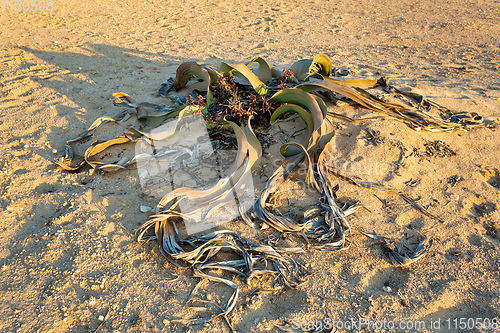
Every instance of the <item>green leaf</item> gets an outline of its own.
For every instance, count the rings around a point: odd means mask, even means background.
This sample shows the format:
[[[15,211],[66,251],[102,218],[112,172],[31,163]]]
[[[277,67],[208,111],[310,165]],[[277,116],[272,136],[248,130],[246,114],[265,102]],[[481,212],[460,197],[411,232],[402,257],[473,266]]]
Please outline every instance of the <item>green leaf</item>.
[[[221,70],[224,74],[228,74],[234,71],[235,75],[248,81],[259,95],[266,95],[270,92],[268,88],[245,64],[228,64],[224,62],[221,62]]]
[[[267,84],[272,82],[272,73],[271,69],[269,65],[265,60],[260,57],[256,57],[246,65],[249,67],[255,62],[259,64],[258,68],[254,71],[258,78],[263,82]]]
[[[323,99],[320,97],[316,95],[312,95],[316,100],[320,108],[324,119],[326,118],[328,112],[327,107]]]
[[[308,129],[308,135],[311,136],[314,131],[314,121],[311,113],[306,110],[302,107],[298,105],[292,104],[283,104],[274,111],[272,115],[270,121],[272,125],[278,118],[280,116],[288,112],[297,113],[303,118],[307,125]]]
[[[313,95],[303,91],[299,89],[292,88],[288,88],[280,91],[273,95],[270,100],[271,102],[295,104],[307,109],[313,118],[314,130],[315,132],[320,127],[322,123],[324,118],[323,114],[324,112]]]
[[[213,94],[210,90],[209,88],[207,91],[206,103],[207,107],[207,108],[212,104],[215,102],[215,98]]]
[[[292,65],[290,69],[294,75],[297,79],[302,80],[306,78],[309,74],[309,68],[311,67],[312,63],[312,59],[304,59],[296,62]]]
[[[284,89],[275,94],[270,100],[271,102],[286,103],[290,103],[294,104],[293,106],[286,104],[281,106],[273,113],[271,121],[274,122],[278,116],[286,112],[290,111],[298,113],[306,122],[309,129],[308,152],[312,153],[316,148],[322,136],[326,134],[326,130],[320,131],[326,117],[327,109],[322,99],[317,96],[307,93],[299,89],[291,88],[287,89]],[[301,153],[300,149],[295,146],[285,145],[280,148],[281,154],[285,157],[295,156]],[[312,128],[310,127],[312,119]]]
[[[311,155],[316,149],[322,150],[326,144],[330,141],[334,134],[334,128],[329,119],[325,118],[319,130],[314,132],[307,149]]]
[[[330,59],[327,55],[323,54],[317,54],[313,60],[313,63],[310,69],[310,71],[319,73],[325,76],[330,76],[332,71],[332,64]]]
[[[312,59],[306,59],[300,60],[296,62],[292,65],[290,69],[293,73],[296,78],[302,81],[306,79],[311,74],[315,73],[319,73],[326,76],[330,75],[332,70],[332,66],[330,58],[324,54],[318,54]]]
[[[283,71],[282,71],[276,67],[275,66],[271,66],[271,70],[272,76],[273,78],[277,78],[283,75]]]
[[[254,170],[259,166],[262,155],[262,147],[253,130],[251,126],[251,120],[255,119],[251,115],[248,120],[247,125],[244,129],[245,135],[249,144],[249,160],[251,168]]]
[[[284,143],[280,148],[280,152],[283,157],[291,157],[296,156],[302,153],[302,152],[303,151],[295,146],[289,144],[291,143]]]

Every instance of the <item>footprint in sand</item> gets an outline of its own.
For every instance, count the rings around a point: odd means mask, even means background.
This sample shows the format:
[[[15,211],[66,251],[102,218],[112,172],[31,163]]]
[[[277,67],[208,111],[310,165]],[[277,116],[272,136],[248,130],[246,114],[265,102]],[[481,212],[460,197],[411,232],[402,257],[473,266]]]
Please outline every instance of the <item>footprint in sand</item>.
[[[486,182],[495,188],[499,190],[500,190],[500,171],[497,169],[487,168],[485,169],[480,171],[484,178]]]

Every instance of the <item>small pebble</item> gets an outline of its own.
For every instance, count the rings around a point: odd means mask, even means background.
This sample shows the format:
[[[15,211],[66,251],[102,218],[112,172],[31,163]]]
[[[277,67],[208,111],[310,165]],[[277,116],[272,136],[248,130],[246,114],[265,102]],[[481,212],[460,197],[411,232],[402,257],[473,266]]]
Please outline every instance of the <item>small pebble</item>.
[[[140,207],[140,211],[143,212],[148,212],[153,210],[153,208],[148,206],[142,205]]]

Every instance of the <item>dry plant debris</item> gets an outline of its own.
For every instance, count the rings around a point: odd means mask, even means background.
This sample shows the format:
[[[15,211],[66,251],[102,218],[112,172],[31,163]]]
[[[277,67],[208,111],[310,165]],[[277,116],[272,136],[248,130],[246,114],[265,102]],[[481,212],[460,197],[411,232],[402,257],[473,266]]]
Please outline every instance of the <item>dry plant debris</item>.
[[[413,93],[403,92],[393,87],[384,79],[348,79],[336,76],[328,56],[320,54],[313,59],[300,60],[283,72],[259,57],[246,64],[230,64],[222,62],[218,69],[204,63],[186,62],[178,67],[175,79],[161,86],[159,94],[172,100],[173,105],[167,106],[135,101],[131,96],[121,92],[113,94],[116,105],[125,108],[118,118],[104,116],[98,119],[82,134],[66,142],[66,156],[54,162],[63,170],[78,171],[86,164],[97,170],[112,171],[137,168],[137,155],[129,159],[123,158],[113,164],[98,161],[97,155],[111,146],[143,140],[150,143],[167,140],[179,140],[180,129],[188,125],[190,116],[202,113],[207,127],[213,135],[219,135],[222,130],[231,129],[236,137],[238,152],[228,175],[206,190],[178,188],[164,196],[138,232],[138,241],[157,241],[162,254],[175,265],[191,269],[200,280],[188,298],[186,305],[190,308],[212,314],[201,321],[221,317],[231,326],[229,314],[235,306],[239,293],[238,284],[215,271],[239,275],[251,283],[252,279],[267,275],[275,278],[279,286],[293,288],[299,286],[307,274],[306,266],[293,259],[292,254],[303,252],[303,248],[280,248],[272,244],[263,244],[244,238],[230,230],[218,230],[201,236],[181,237],[178,226],[190,219],[189,213],[197,212],[209,216],[226,203],[234,199],[234,195],[250,175],[258,169],[262,154],[262,144],[252,127],[252,122],[261,127],[274,123],[290,113],[304,119],[309,139],[305,142],[286,142],[281,146],[282,162],[269,179],[249,211],[240,211],[242,221],[256,229],[270,227],[282,233],[292,233],[304,239],[308,248],[331,252],[345,250],[351,246],[353,230],[348,218],[361,207],[358,203],[343,205],[338,202],[336,192],[338,188],[331,179],[365,188],[373,188],[398,195],[411,206],[443,225],[443,220],[433,215],[402,192],[382,184],[366,182],[345,177],[336,170],[330,140],[334,134],[333,117],[356,123],[354,119],[328,111],[325,102],[332,101],[340,105],[356,105],[382,114],[377,119],[389,119],[402,122],[414,129],[436,132],[446,132],[490,126],[479,115],[452,111]],[[319,194],[319,204],[305,212],[303,222],[277,210],[272,198],[292,172],[302,163],[307,163],[307,172],[304,181]],[[103,142],[95,141],[88,147],[80,160],[76,160],[72,145],[76,142],[92,136],[96,128],[106,122],[123,122],[133,115],[151,126],[157,126],[172,118],[176,125],[170,131],[153,134],[133,128],[128,129],[123,135]],[[431,242],[427,236],[423,236],[413,250],[394,240],[369,232],[359,231],[385,245],[391,261],[394,265],[407,265],[416,261],[424,255]],[[223,283],[234,290],[224,308],[216,307],[195,297],[205,280]],[[455,154],[444,142],[434,141],[425,144],[427,156],[446,157]],[[193,92],[186,98],[169,93],[184,88],[193,77],[204,83],[203,90]],[[373,95],[367,90],[378,87],[408,103],[388,102]],[[385,143],[378,131],[368,129],[366,139],[375,145]],[[179,211],[180,202],[192,201],[193,212]],[[400,147],[402,152],[401,165],[404,161],[404,147]]]
[[[429,156],[430,157],[432,156],[442,158],[449,157],[457,154],[452,150],[450,148],[447,144],[441,141],[437,140],[436,141],[428,142],[423,145],[426,147],[425,155]]]

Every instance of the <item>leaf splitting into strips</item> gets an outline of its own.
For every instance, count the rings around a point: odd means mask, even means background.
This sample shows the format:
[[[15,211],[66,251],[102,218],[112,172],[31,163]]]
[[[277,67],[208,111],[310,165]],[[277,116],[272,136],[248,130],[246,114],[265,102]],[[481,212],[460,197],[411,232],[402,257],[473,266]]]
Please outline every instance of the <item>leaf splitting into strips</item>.
[[[299,143],[291,142],[287,143],[285,143],[280,149],[286,150],[289,146],[291,146],[295,147],[301,151],[301,152],[305,157],[308,163],[308,169],[306,179],[306,183],[312,185],[313,187],[319,191],[321,190],[318,184],[315,179],[314,172],[314,167],[309,154],[305,147]]]
[[[307,211],[304,215],[304,223],[306,226],[304,232],[306,239],[310,239],[316,242],[309,247],[322,251],[333,252],[346,249],[350,246],[345,247],[345,232],[350,229],[347,224],[343,224],[339,213],[334,212],[337,206],[334,201],[332,205],[329,200],[325,203],[320,203],[320,206]],[[345,205],[341,209],[343,216],[346,217],[352,214],[359,209],[360,206],[355,202],[352,206]],[[331,195],[331,193],[326,195]]]
[[[260,157],[257,152],[253,153],[255,149],[249,144],[244,131],[239,126],[232,122],[226,121],[234,129],[238,142],[238,152],[234,163],[229,173],[229,176],[221,179],[211,188],[206,190],[196,190],[189,188],[183,188],[175,189],[161,199],[157,206],[156,211],[169,210],[174,200],[185,199],[195,200],[200,199],[199,206],[204,205],[199,209],[204,209],[204,207],[211,206],[215,200],[220,199],[225,195],[228,200],[235,186],[239,185],[241,180],[245,178],[244,176],[252,166],[249,162],[245,162],[249,149],[253,149],[251,155],[255,160],[250,162],[255,164]]]
[[[369,109],[376,111],[385,113],[390,114],[390,110],[386,108],[386,106],[381,103],[371,95],[362,93],[361,91],[353,87],[351,87],[345,84],[323,78],[323,81],[314,81],[313,83],[301,84],[295,88],[308,92],[313,91],[319,89],[327,89],[343,95],[353,100],[359,104]]]
[[[74,158],[74,151],[70,144],[79,141],[93,135],[95,131],[101,124],[109,122],[120,122],[121,119],[115,119],[107,116],[103,116],[95,120],[87,130],[78,136],[74,138],[67,140],[65,146],[65,151],[66,155],[63,160],[58,161],[56,160],[53,162],[56,164],[62,169],[69,171],[77,171],[87,162],[83,159],[75,165],[73,167],[71,164]]]
[[[427,249],[431,246],[428,242],[427,237],[426,237],[418,244],[413,252],[408,253],[404,253],[403,246],[394,241],[390,240],[385,237],[377,235],[373,233],[368,233],[361,231],[360,232],[364,235],[373,239],[379,240],[386,246],[389,251],[388,254],[391,261],[393,265],[398,266],[405,266],[415,262],[423,257],[427,251]]]
[[[350,248],[350,243],[346,248],[345,243],[345,235],[347,230],[352,237],[351,227],[346,218],[346,213],[338,205],[335,199],[334,190],[327,176],[327,174],[332,171],[328,164],[332,162],[328,147],[333,144],[330,140],[325,146],[318,158],[317,171],[319,177],[320,183],[323,187],[322,191],[325,196],[326,202],[322,205],[327,213],[325,216],[329,229],[322,237],[327,243],[319,247],[322,251],[333,249],[333,251],[344,250]],[[337,236],[338,240],[332,242],[333,237]]]
[[[254,203],[253,208],[254,211],[260,219],[270,226],[279,231],[284,232],[302,232],[303,226],[297,223],[292,219],[288,217],[271,213],[267,208],[267,201],[271,194],[277,191],[279,187],[286,179],[286,171],[283,163],[273,174],[270,178]]]
[[[111,146],[133,142],[137,142],[141,137],[146,136],[151,141],[160,141],[174,136],[179,134],[180,127],[185,123],[184,119],[199,111],[201,107],[192,105],[194,106],[185,106],[180,110],[176,126],[169,131],[154,134],[141,132],[132,128],[126,131],[124,135],[101,143],[95,142],[86,150],[84,156],[85,162],[95,169],[105,169],[108,171],[112,171],[126,168],[137,161],[138,155],[128,161],[126,160],[111,164],[106,164],[91,160],[91,157],[103,151]]]
[[[456,128],[467,129],[480,123],[481,119],[471,116],[459,124],[438,118],[423,110],[384,101],[362,90],[376,86],[380,80],[352,79],[341,80],[330,78],[332,65],[328,56],[319,53],[314,59],[300,61],[291,66],[294,75],[310,82],[293,89],[285,89],[275,94],[270,101],[283,104],[271,115],[271,123],[286,112],[295,112],[305,120],[309,131],[308,146],[291,142],[282,146],[285,155],[297,156],[291,163],[281,165],[273,174],[253,205],[254,213],[268,225],[280,231],[302,233],[311,247],[323,251],[336,251],[349,248],[352,243],[346,240],[346,235],[352,235],[350,225],[346,218],[360,207],[356,204],[340,207],[336,200],[335,191],[327,175],[331,174],[354,185],[366,188],[373,187],[398,194],[415,208],[432,218],[440,220],[401,192],[379,184],[357,181],[339,174],[327,161],[333,156],[327,152],[333,133],[333,125],[327,117],[327,108],[322,98],[311,92],[321,89],[327,89],[343,95],[369,109],[387,114],[394,119],[403,121],[415,128],[433,131],[449,131]],[[222,179],[210,189],[202,191],[186,188],[179,188],[166,195],[160,202],[155,213],[139,230],[138,241],[156,240],[162,254],[177,265],[181,262],[188,264],[200,281],[193,290],[186,303],[190,303],[204,281],[209,280],[224,283],[235,289],[224,309],[212,310],[207,306],[190,306],[191,309],[208,311],[223,317],[232,329],[227,317],[228,313],[234,309],[239,293],[238,286],[232,281],[216,276],[208,275],[206,271],[221,270],[250,279],[263,274],[277,275],[286,286],[294,288],[300,285],[304,267],[288,257],[287,253],[299,253],[301,249],[278,249],[271,246],[255,244],[228,230],[215,231],[206,235],[180,238],[176,223],[181,221],[192,221],[191,215],[177,211],[180,201],[188,199],[195,204],[194,212],[203,212],[202,216],[208,216],[234,197],[252,171],[256,171],[262,154],[262,148],[251,127],[251,118],[246,126],[228,122],[236,134],[239,149],[229,177]],[[111,170],[125,168],[136,161],[123,159],[117,163],[105,164],[91,159],[111,145],[124,144],[141,138],[151,141],[179,139],[179,129],[193,112],[208,111],[198,106],[168,107],[147,103],[137,103],[125,93],[115,93],[116,105],[136,109],[139,119],[160,123],[170,118],[178,117],[175,127],[168,131],[150,134],[131,128],[123,136],[103,142],[94,142],[86,151],[84,161],[96,168]],[[308,172],[305,180],[323,195],[318,208],[300,223],[283,215],[267,201],[304,157],[308,159]],[[257,57],[247,65],[221,63],[221,71],[227,74],[234,73],[238,78],[247,80],[259,95],[268,95],[269,89],[266,85],[282,73],[276,67],[270,66],[264,59]],[[188,62],[179,66],[175,81],[169,89],[182,89],[193,75],[203,80],[207,86],[207,108],[213,99],[209,87],[223,75],[211,66],[202,63]],[[394,265],[405,265],[420,259],[426,251],[425,239],[418,245],[413,253],[407,254],[401,245],[387,241],[384,237],[366,235],[381,240],[390,248],[389,257]],[[69,162],[66,168],[80,168],[69,166],[74,154],[69,144],[90,136],[98,125],[107,121],[124,121],[131,115],[126,111],[120,120],[101,118],[79,137],[68,140],[67,158],[62,163]],[[218,257],[220,252],[231,252],[239,258],[223,261]],[[144,112],[146,107],[166,112],[160,115],[149,116]],[[249,67],[254,61],[259,64],[254,73]],[[201,305],[209,303],[205,301],[196,301]],[[286,153],[293,148],[295,153]],[[321,81],[310,81],[318,77]],[[253,224],[247,216],[247,223]]]
[[[116,92],[118,93],[113,93],[112,96],[119,100],[123,101],[123,100],[127,102],[127,103],[134,104],[136,103],[134,99],[127,94],[122,92]],[[147,112],[144,108],[144,107],[139,105],[135,107],[137,114],[137,119],[142,119],[147,116]]]
[[[66,144],[66,157],[61,161],[54,161],[61,168],[70,171],[77,171],[86,163],[96,169],[105,169],[111,171],[128,168],[128,166],[135,163],[138,157],[136,156],[128,161],[124,160],[117,163],[107,164],[91,160],[90,158],[109,147],[115,145],[136,142],[141,137],[148,134],[131,128],[125,132],[122,136],[99,143],[100,142],[94,141],[91,146],[86,149],[84,159],[74,166],[70,166],[74,156],[74,152],[70,144],[91,136],[100,125],[107,122],[119,122],[123,119],[116,119],[105,116],[97,119],[89,128],[89,129],[76,138],[69,139]],[[167,118],[175,116],[179,117],[178,123],[172,131],[166,134],[167,138],[177,133],[181,125],[180,120],[201,110],[199,106],[190,105],[188,106],[183,106],[175,110],[173,114],[164,117]],[[149,140],[161,140],[162,138],[157,135],[150,135]],[[123,97],[122,93],[118,93],[117,98]],[[145,116],[142,118],[147,118],[151,116]]]
[[[209,275],[204,273],[200,270],[199,269],[195,269],[194,271],[194,275],[192,276],[196,277],[205,278],[209,280],[223,283],[227,285],[233,289],[234,291],[227,303],[226,307],[224,310],[224,314],[227,314],[226,315],[233,310],[236,304],[237,299],[239,295],[239,286],[230,280],[221,278],[216,276]]]
[[[260,143],[251,129],[250,118],[247,126],[242,129],[232,122],[227,122],[230,124],[237,135],[240,149],[240,152],[243,152],[243,158],[248,151],[248,161],[242,161],[240,165],[227,179],[230,181],[225,183],[226,187],[222,187],[217,191],[215,191],[209,195],[202,196],[196,195],[200,200],[198,203],[194,198],[187,196],[184,198],[190,199],[193,206],[200,207],[190,212],[193,213],[202,212],[202,218],[206,218],[210,215],[211,211],[215,211],[220,207],[232,201],[234,197],[238,197],[243,192],[247,192],[246,183],[251,175],[251,169],[257,167],[262,154]]]
[[[388,84],[386,80],[381,80],[381,84],[387,92],[388,91],[393,92],[401,96],[404,96],[414,100],[418,103],[417,106],[418,109],[423,106],[429,109],[436,109],[450,116],[446,121],[452,128],[452,124],[458,124],[461,130],[467,131],[473,128],[482,127],[494,127],[494,123],[488,124],[485,123],[483,117],[476,113],[462,112],[457,112],[449,109],[425,98],[421,95],[413,92],[408,92],[402,91]]]
[[[428,113],[428,112],[400,104],[387,102],[382,100],[362,89],[354,86],[351,86],[344,82],[319,75],[314,76],[321,79],[312,83],[303,84],[295,87],[308,92],[323,88],[333,91],[349,98],[361,105],[374,111],[381,112],[404,122],[412,128],[416,130],[425,130],[433,132],[445,132],[452,131],[456,129],[469,130],[468,126],[441,119]],[[381,82],[378,79],[377,83]]]
[[[278,275],[287,286],[294,288],[300,285],[304,276],[303,267],[292,259],[287,257],[285,253],[299,253],[304,251],[298,248],[288,249],[276,249],[267,245],[257,245],[228,230],[220,230],[201,236],[182,239],[178,236],[178,231],[175,227],[175,223],[164,220],[161,225],[156,226],[157,239],[164,238],[160,246],[161,252],[169,259],[179,260],[189,264],[194,271],[194,275],[202,280],[194,287],[186,302],[186,306],[195,311],[204,311],[214,314],[214,319],[218,316],[223,316],[227,323],[230,324],[226,317],[234,308],[239,295],[239,288],[237,284],[228,279],[204,273],[209,270],[219,269],[251,279],[253,277],[265,274]],[[193,299],[205,280],[223,283],[234,289],[223,310],[216,305],[217,310],[212,310],[206,301]],[[241,259],[221,261],[214,256],[223,250],[230,251]],[[264,269],[255,267],[254,263],[271,261],[274,270]],[[184,251],[180,244],[187,244],[194,249],[188,251]]]
[[[136,142],[138,140],[131,140],[127,137],[123,135],[117,138],[112,139],[101,143],[95,142],[85,151],[84,159],[88,165],[95,169],[106,169],[110,170],[125,169],[134,159],[122,163],[104,164],[104,163],[91,160],[91,157],[101,152],[110,146],[123,144],[131,142]]]
[[[142,115],[138,115],[137,119],[142,120],[158,120],[160,123],[168,119],[178,116],[180,110],[182,110],[186,105],[178,105],[178,102],[172,106],[168,106],[156,104],[145,102],[142,103],[130,102],[131,99],[124,98],[123,93],[116,93],[112,95],[117,99],[112,103],[116,106],[131,108],[136,109],[143,109],[148,108],[165,112],[158,114],[147,114],[145,110]]]

